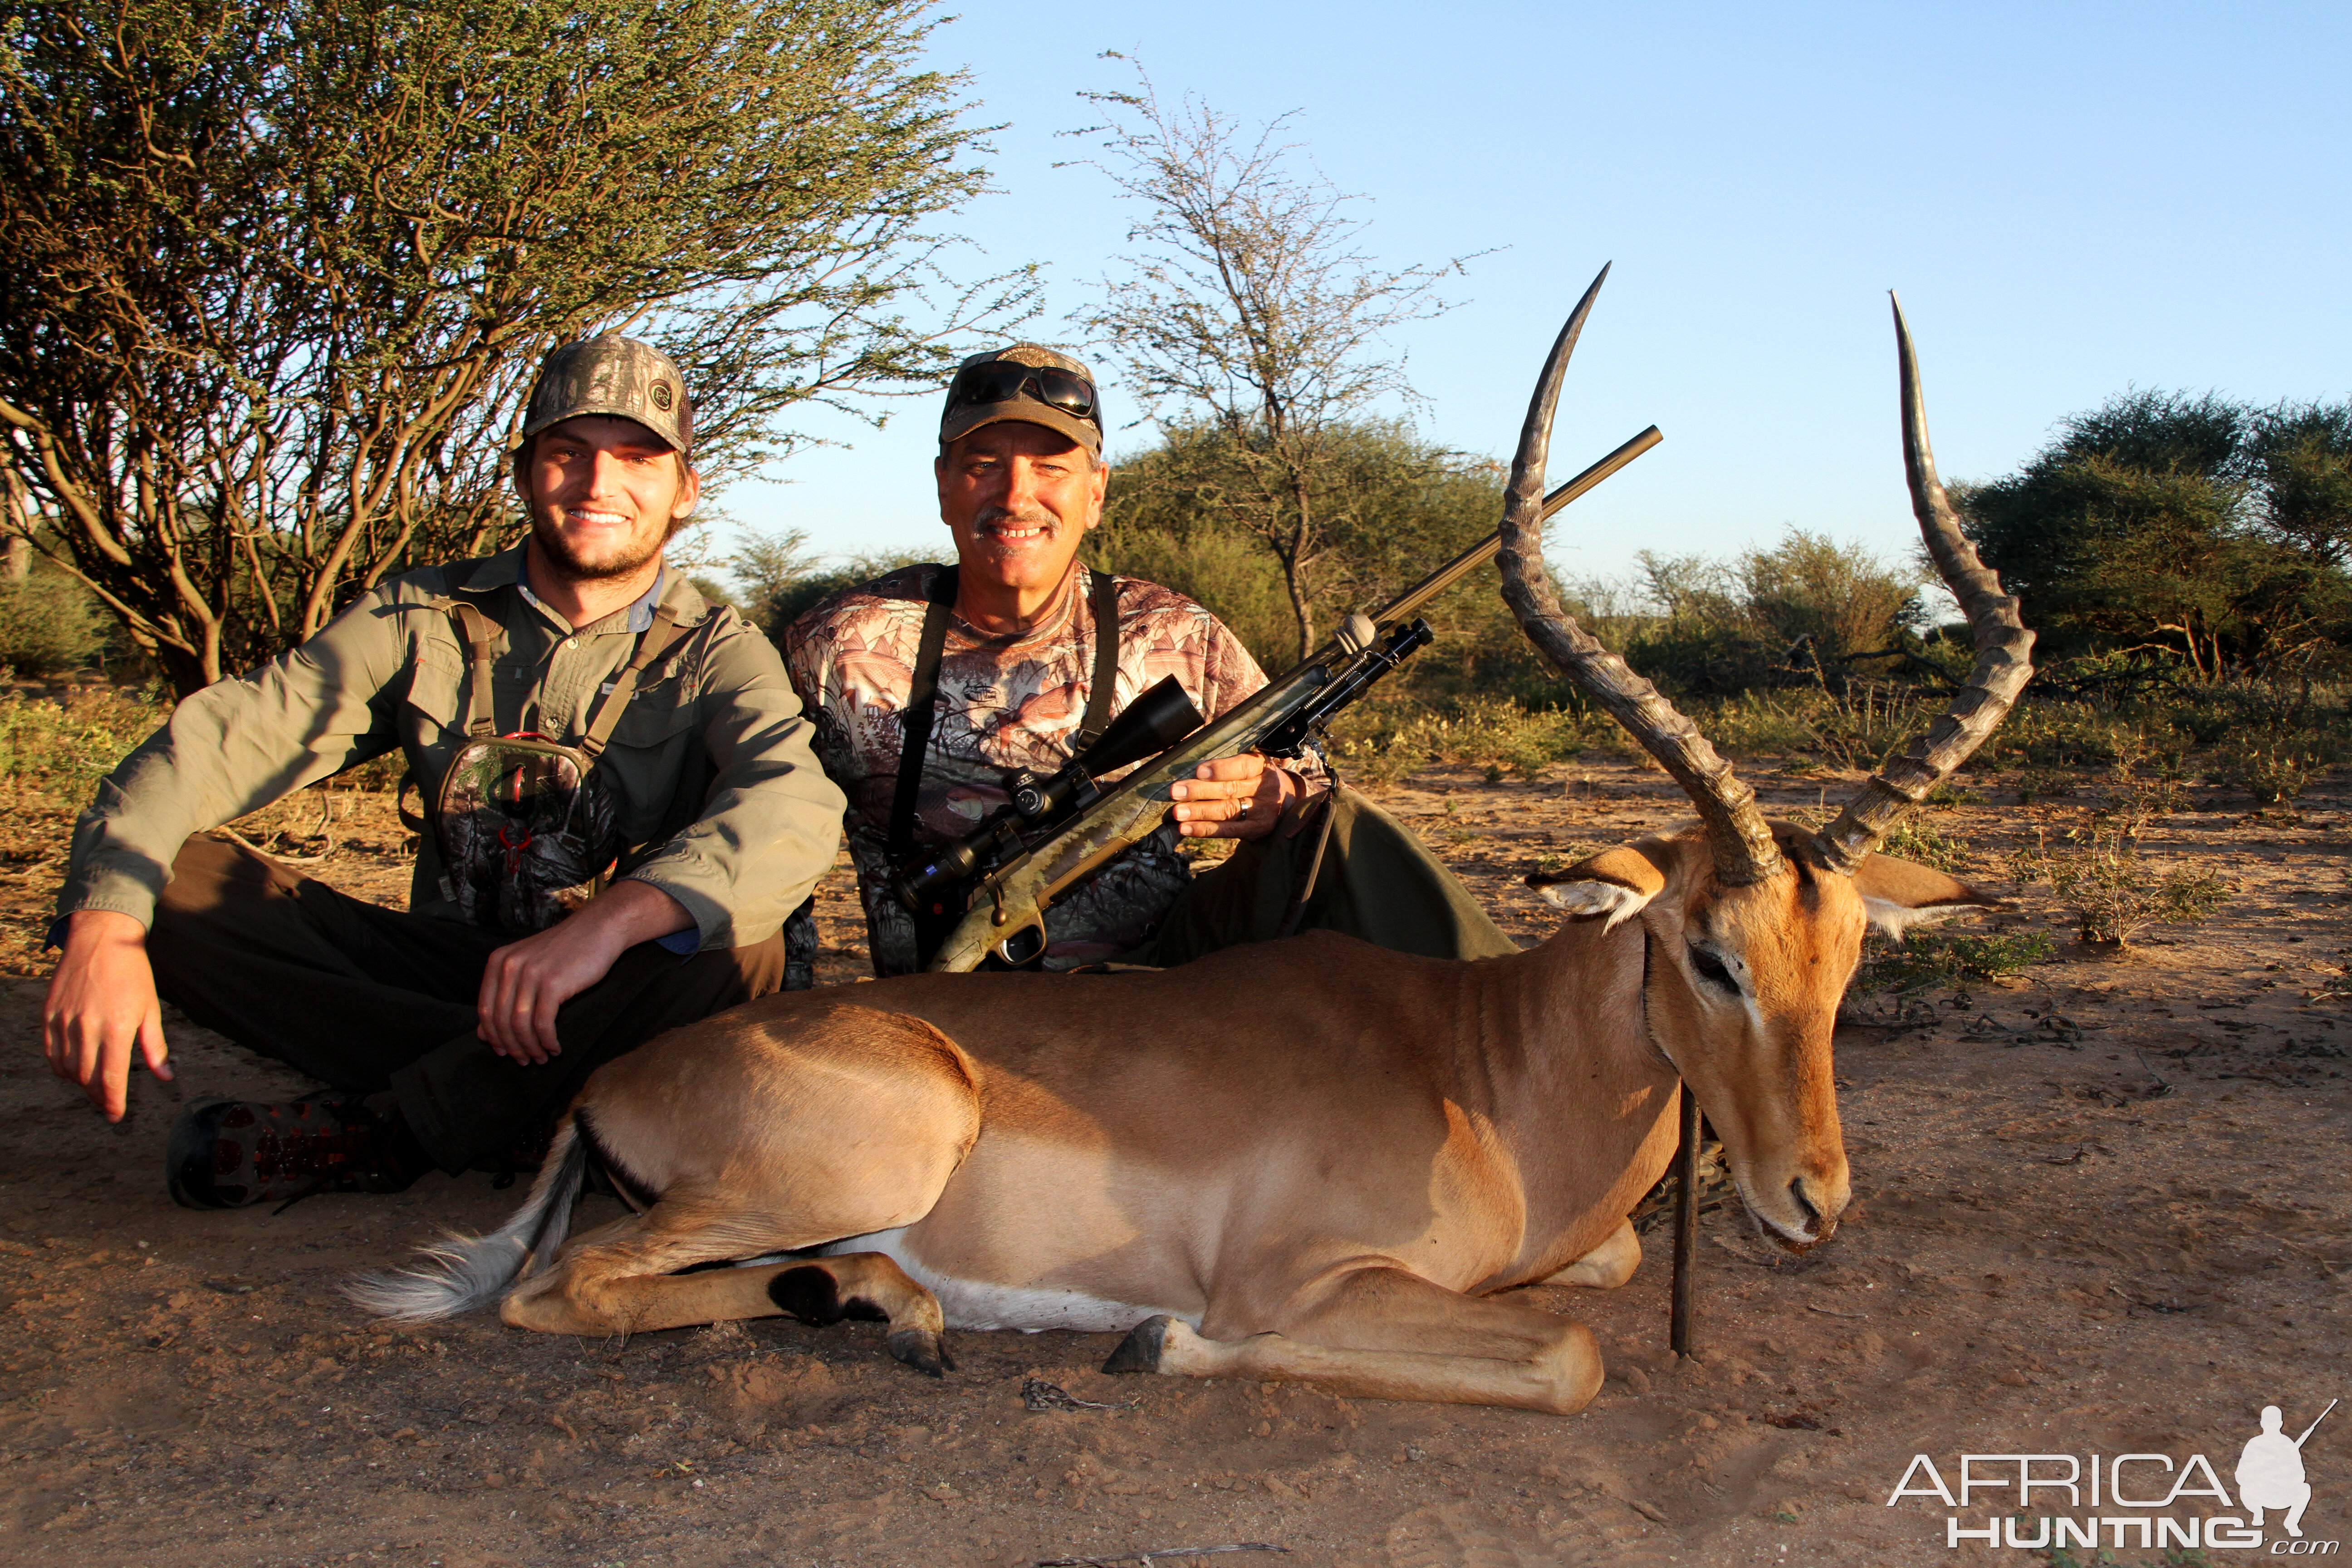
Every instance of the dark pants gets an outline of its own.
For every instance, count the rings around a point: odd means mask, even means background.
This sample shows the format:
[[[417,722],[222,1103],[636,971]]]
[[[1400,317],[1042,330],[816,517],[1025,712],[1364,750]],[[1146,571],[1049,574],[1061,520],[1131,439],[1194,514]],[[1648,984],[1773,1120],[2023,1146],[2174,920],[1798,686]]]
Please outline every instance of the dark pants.
[[[601,982],[571,1000],[557,1014],[561,1054],[537,1067],[499,1057],[475,1035],[476,999],[489,954],[514,939],[446,920],[381,908],[346,895],[236,844],[201,835],[184,844],[161,900],[147,945],[159,993],[204,1026],[346,1091],[394,1090],[411,1128],[433,1159],[452,1173],[506,1152],[559,1114],[594,1068],[664,1031],[777,990],[784,969],[782,935],[752,946],[682,957],[648,942],[627,950]]]
[[[1520,951],[1484,911],[1469,890],[1402,825],[1355,791],[1342,787],[1328,802],[1330,834],[1314,887],[1291,931],[1326,930],[1351,935],[1391,951],[1448,960],[1505,956]],[[1314,859],[1320,817],[1293,834],[1243,843],[1222,863],[1194,878],[1151,941],[1132,961],[1171,968],[1223,948],[1276,938]]]

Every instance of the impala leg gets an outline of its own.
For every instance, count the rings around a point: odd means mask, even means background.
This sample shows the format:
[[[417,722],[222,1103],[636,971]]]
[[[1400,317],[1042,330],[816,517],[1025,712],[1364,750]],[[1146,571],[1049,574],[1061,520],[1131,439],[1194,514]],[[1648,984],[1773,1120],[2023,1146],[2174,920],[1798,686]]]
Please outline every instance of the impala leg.
[[[841,1255],[768,1268],[732,1271],[765,1275],[764,1293],[779,1310],[813,1324],[827,1325],[848,1318],[888,1322],[887,1349],[896,1359],[936,1377],[955,1367],[943,1342],[944,1314],[937,1298],[885,1254],[870,1252]]]
[[[1624,1222],[1599,1247],[1542,1282],[1546,1284],[1613,1289],[1626,1283],[1635,1274],[1642,1258],[1641,1242],[1629,1220]]]
[[[1105,1372],[1149,1372],[1187,1376],[1295,1380],[1344,1395],[1430,1402],[1490,1405],[1561,1414],[1574,1413],[1590,1401],[1603,1380],[1601,1361],[1589,1329],[1520,1301],[1469,1298],[1395,1268],[1357,1269],[1313,1292],[1310,1300],[1286,1314],[1282,1331],[1233,1340],[1208,1340],[1179,1320],[1157,1316],[1135,1329],[1105,1364]]]
[[[666,1328],[777,1314],[764,1289],[762,1270],[719,1269],[680,1275],[678,1269],[821,1242],[824,1237],[782,1237],[767,1226],[753,1229],[709,1203],[673,1194],[639,1215],[625,1216],[572,1240],[550,1269],[522,1281],[500,1304],[500,1317],[510,1326],[545,1332],[594,1335],[653,1331]]]
[[[892,1354],[935,1375],[948,1363],[939,1343],[943,1317],[936,1299],[879,1254],[679,1273],[704,1265],[801,1250],[906,1226],[929,1211],[979,1132],[978,1099],[970,1073],[952,1043],[920,1021],[845,1006],[793,1040],[776,1040],[750,1028],[665,1056],[659,1043],[600,1070],[580,1102],[607,1155],[661,1195],[649,1208],[573,1240],[544,1273],[520,1280],[500,1305],[509,1325],[552,1333],[619,1334],[793,1312],[815,1322],[870,1315],[889,1320]]]
[[[785,1314],[822,1326],[850,1318],[889,1322],[888,1349],[895,1358],[935,1376],[954,1366],[942,1343],[943,1313],[935,1297],[884,1254],[869,1253],[678,1275],[673,1270],[762,1250],[703,1226],[686,1236],[662,1234],[658,1205],[646,1215],[625,1218],[581,1239],[549,1274],[529,1282],[501,1304],[501,1318],[512,1327],[578,1334],[625,1333]]]

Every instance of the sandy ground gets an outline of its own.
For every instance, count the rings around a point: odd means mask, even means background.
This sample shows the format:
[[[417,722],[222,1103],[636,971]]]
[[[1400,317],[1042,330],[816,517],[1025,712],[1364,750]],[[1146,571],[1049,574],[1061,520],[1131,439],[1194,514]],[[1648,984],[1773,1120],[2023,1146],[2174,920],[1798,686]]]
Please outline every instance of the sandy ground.
[[[1956,1487],[1960,1454],[2206,1455],[2224,1485],[2263,1404],[2282,1405],[2290,1436],[2351,1384],[2341,1280],[2352,1258],[2346,1180],[2346,791],[2328,783],[2285,814],[2202,791],[2149,831],[2150,855],[2211,864],[2237,887],[2222,915],[2197,930],[2160,929],[2120,958],[2075,946],[2064,916],[2031,891],[1992,923],[2056,932],[2057,955],[2020,982],[1901,1007],[1865,997],[1839,1039],[1839,1081],[1858,1199],[1833,1244],[1801,1259],[1764,1249],[1729,1211],[1705,1223],[1698,1358],[1668,1354],[1664,1231],[1634,1282],[1609,1294],[1538,1288],[1539,1304],[1591,1323],[1612,1369],[1603,1394],[1577,1417],[1338,1399],[1284,1385],[1098,1376],[1112,1336],[961,1334],[960,1370],[934,1383],[888,1361],[871,1325],[815,1330],[782,1321],[596,1342],[521,1334],[483,1318],[417,1331],[378,1329],[337,1296],[338,1283],[446,1227],[488,1227],[521,1195],[483,1175],[430,1179],[400,1197],[319,1196],[281,1214],[179,1212],[163,1194],[160,1150],[182,1098],[289,1094],[308,1083],[175,1018],[176,1086],[138,1079],[131,1117],[110,1130],[40,1064],[33,943],[64,842],[61,816],[19,810],[0,829],[0,901],[23,979],[0,980],[0,1562],[55,1564],[1022,1564],[1222,1545],[1280,1546],[1288,1563],[1482,1568],[1539,1564],[1926,1563],[1948,1561],[1946,1515],[1979,1529],[2005,1494],[1951,1510],[1931,1496],[1887,1500],[1917,1453]],[[1686,815],[1664,777],[1613,761],[1532,783],[1484,784],[1475,772],[1418,775],[1383,798],[1445,853],[1523,942],[1550,929],[1516,879],[1545,856],[1570,857]],[[1934,815],[1999,882],[1995,854],[2082,819],[2091,798],[2032,805],[1979,775],[1976,803]],[[399,833],[378,798],[348,802],[320,876],[395,903],[404,884]],[[2306,1445],[2310,1542],[2339,1540],[2352,1488],[2352,1412],[2338,1411]],[[856,973],[858,928],[838,869],[826,884],[827,978]],[[247,826],[283,850],[317,853],[315,797]],[[2126,1529],[2109,1550],[2119,1563],[2239,1561],[2268,1552],[2167,1553]],[[1771,805],[1815,805],[1822,781],[1748,767]],[[1108,1408],[1029,1408],[1031,1379]],[[2118,1515],[2043,1494],[2035,1511]],[[2008,1563],[2093,1560],[2001,1550]],[[2189,1497],[2172,1514],[2227,1511]]]

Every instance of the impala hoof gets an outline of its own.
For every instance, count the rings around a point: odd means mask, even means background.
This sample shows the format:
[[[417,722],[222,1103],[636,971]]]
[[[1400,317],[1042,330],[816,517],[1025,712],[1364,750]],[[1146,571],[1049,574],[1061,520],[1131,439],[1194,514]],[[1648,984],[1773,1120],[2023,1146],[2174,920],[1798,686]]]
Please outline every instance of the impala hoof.
[[[1151,1373],[1159,1372],[1171,1318],[1164,1314],[1151,1317],[1135,1327],[1113,1352],[1099,1370],[1106,1373]]]
[[[891,1332],[887,1338],[887,1348],[895,1359],[931,1377],[940,1378],[947,1371],[955,1369],[955,1364],[940,1335],[928,1330],[908,1329]]]

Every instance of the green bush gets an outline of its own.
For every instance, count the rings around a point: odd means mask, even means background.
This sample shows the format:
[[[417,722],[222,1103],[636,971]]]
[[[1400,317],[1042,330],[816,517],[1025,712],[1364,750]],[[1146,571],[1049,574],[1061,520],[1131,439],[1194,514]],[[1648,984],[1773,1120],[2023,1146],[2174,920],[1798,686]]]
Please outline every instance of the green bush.
[[[2058,897],[2076,910],[2079,940],[2086,944],[2124,947],[2140,931],[2156,923],[2199,924],[2210,918],[2226,900],[2230,887],[2219,874],[2163,866],[2145,859],[2114,823],[2095,819],[2087,828],[2071,830],[2059,847],[2042,846],[2013,858],[2011,870],[2017,881],[2047,881]]]
[[[1692,716],[1702,731],[1718,749],[1739,755],[1782,754],[1810,751],[1815,742],[1815,731],[1810,714],[1822,697],[1818,691],[1772,691],[1750,690],[1719,701],[1710,707],[1696,704]]]
[[[1346,778],[1386,784],[1416,769],[1433,765],[1481,765],[1531,779],[1550,764],[1578,753],[1612,725],[1608,721],[1562,708],[1531,711],[1511,701],[1492,698],[1475,698],[1426,708],[1408,703],[1360,704],[1341,718],[1334,736],[1332,761]]]
[[[2284,804],[2295,800],[2332,757],[2334,747],[2325,739],[2310,731],[2283,737],[2249,732],[2234,735],[2216,748],[2211,773],[2217,782],[2245,791],[2259,805]]]
[[[58,571],[37,571],[24,578],[0,580],[0,663],[25,674],[49,675],[68,673],[92,665],[106,647],[108,626],[97,600],[78,581]]]
[[[170,704],[105,687],[84,689],[66,702],[26,699],[20,691],[0,695],[0,777],[20,799],[26,796],[53,806],[75,809],[89,803],[96,784],[170,714]]]
[[[2028,932],[1941,936],[1921,931],[1880,948],[1864,961],[1854,984],[1857,990],[1906,994],[1940,986],[1958,986],[1972,981],[2004,980],[2017,976],[2032,964],[2049,961],[2054,947],[2046,932]]]
[[[1878,847],[1879,851],[1923,866],[1948,872],[1955,871],[1968,856],[1969,841],[1945,833],[1916,816],[1905,819]]]

